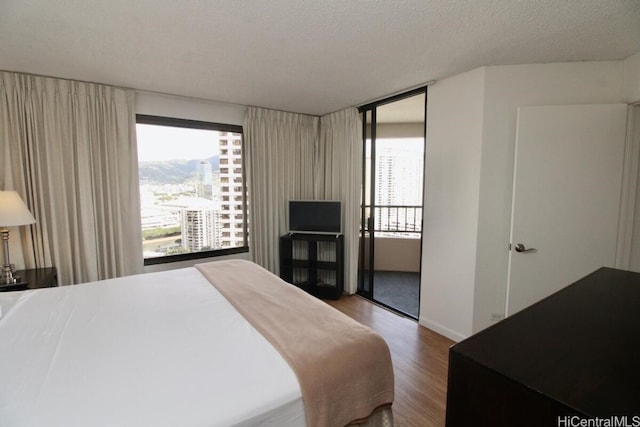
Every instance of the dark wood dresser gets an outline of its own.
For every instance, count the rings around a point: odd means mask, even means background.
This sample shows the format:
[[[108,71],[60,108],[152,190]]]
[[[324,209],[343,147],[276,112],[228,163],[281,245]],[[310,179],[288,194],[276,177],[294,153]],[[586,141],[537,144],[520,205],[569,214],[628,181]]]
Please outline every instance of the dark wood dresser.
[[[446,427],[475,426],[508,427],[517,426],[569,426],[587,418],[604,418],[627,423],[602,425],[640,425],[640,274],[608,268],[602,268],[547,298],[451,347],[450,351]]]

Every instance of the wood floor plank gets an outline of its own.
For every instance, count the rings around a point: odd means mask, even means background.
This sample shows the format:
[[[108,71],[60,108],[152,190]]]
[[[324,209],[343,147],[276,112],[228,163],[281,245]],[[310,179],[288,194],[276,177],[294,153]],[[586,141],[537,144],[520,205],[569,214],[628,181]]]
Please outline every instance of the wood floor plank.
[[[339,300],[326,302],[340,311],[378,332],[388,343],[391,353],[395,377],[395,400],[393,407],[395,425],[399,427],[442,427],[445,423],[446,388],[447,383],[448,353],[449,348],[454,342],[430,330],[419,325],[414,321],[398,315],[359,296],[343,296]]]

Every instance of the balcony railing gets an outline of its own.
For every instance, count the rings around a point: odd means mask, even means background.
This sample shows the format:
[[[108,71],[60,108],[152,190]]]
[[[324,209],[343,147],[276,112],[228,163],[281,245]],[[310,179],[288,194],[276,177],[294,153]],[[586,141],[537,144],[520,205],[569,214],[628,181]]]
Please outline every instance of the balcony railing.
[[[423,210],[421,205],[365,205],[366,214],[370,221],[373,220],[373,226],[374,232],[389,233],[409,233],[413,234],[422,232],[422,216]]]

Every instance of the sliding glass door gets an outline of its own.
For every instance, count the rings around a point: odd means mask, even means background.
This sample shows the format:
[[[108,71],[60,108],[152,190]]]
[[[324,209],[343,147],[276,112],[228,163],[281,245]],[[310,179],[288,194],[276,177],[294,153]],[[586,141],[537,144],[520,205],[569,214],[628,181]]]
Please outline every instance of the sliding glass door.
[[[424,161],[426,87],[383,101],[362,107],[363,129],[363,182],[361,200],[361,227],[358,290],[359,294],[413,318],[418,318],[419,310]]]

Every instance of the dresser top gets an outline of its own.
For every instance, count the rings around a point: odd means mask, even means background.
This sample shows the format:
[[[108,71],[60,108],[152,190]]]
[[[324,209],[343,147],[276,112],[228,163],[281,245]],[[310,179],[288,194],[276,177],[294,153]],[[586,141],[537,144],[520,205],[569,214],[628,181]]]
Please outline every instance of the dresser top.
[[[558,401],[584,414],[593,416],[640,415],[640,274],[608,268],[601,268],[588,276],[535,304],[453,346],[451,352],[480,364],[547,397]]]

